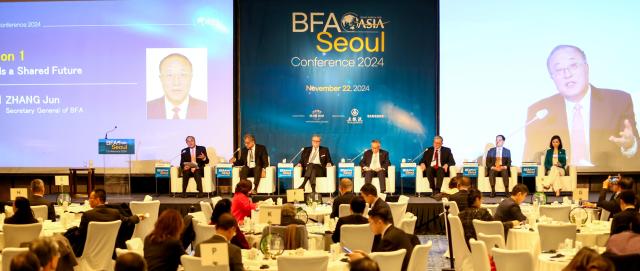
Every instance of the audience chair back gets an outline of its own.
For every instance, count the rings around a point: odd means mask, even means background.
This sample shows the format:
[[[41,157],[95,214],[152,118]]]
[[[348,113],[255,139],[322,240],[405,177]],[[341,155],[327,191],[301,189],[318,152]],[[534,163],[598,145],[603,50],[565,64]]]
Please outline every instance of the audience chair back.
[[[540,216],[545,216],[550,218],[554,221],[567,222],[569,222],[569,214],[571,210],[571,206],[557,205],[559,206],[549,205],[541,205],[540,207],[539,205],[539,210]]]
[[[577,228],[575,224],[565,224],[561,225],[549,224],[537,224],[540,238],[540,245],[542,251],[554,250],[558,249],[559,243],[564,243],[565,239],[576,240],[576,230]]]
[[[36,219],[40,219],[43,221],[48,219],[48,206],[46,205],[39,205],[35,206],[31,206],[31,208],[33,212]]]
[[[80,270],[111,270],[113,267],[112,254],[113,256],[117,235],[122,222],[118,219],[117,221],[107,222],[89,222],[85,244],[82,256],[79,260]]]
[[[432,246],[432,242],[430,239],[426,244],[420,245],[416,245],[413,249],[407,268],[407,271],[422,271],[427,270],[428,266],[428,260],[429,252]]]
[[[12,259],[19,254],[25,252],[29,251],[29,249],[25,247],[26,248],[11,247],[7,247],[2,250],[2,271],[9,271],[10,269],[10,264]]]
[[[484,221],[476,219],[475,218],[472,222],[477,235],[478,233],[482,233],[488,235],[500,235],[504,241],[505,238],[504,235],[504,227],[502,222],[498,221]]]
[[[503,239],[501,235],[486,235],[482,233],[477,233],[477,240],[480,241],[484,242],[485,246],[488,250],[489,255],[490,254],[492,253],[491,249],[495,247],[504,249],[505,248],[506,248],[505,240]]]
[[[202,242],[209,239],[215,235],[216,231],[215,225],[209,225],[202,222],[199,222],[194,224],[195,239],[194,240],[193,245],[194,248]]]
[[[39,237],[42,230],[42,223],[34,223],[30,224],[3,224],[4,242],[4,247],[21,247],[21,244],[30,242]]]
[[[490,271],[491,269],[489,261],[488,252],[484,242],[475,240],[476,239],[470,238],[469,242],[471,249],[471,256],[474,268],[474,271]]]
[[[210,203],[209,202],[201,201],[200,200],[200,204],[201,210],[205,219],[206,224],[208,224],[211,222],[211,218],[213,211],[213,209]]]
[[[339,217],[343,217],[348,216],[352,214],[350,207],[350,204],[340,204],[339,207]]]
[[[283,256],[285,255],[277,257],[277,265],[279,271],[297,271],[301,270],[310,271],[326,271],[328,267],[329,257],[328,255],[306,256]]]
[[[373,244],[374,236],[370,229],[369,224],[365,224],[357,225],[348,224],[341,226],[340,242],[340,246],[348,248],[351,250],[361,250],[370,253]]]
[[[410,213],[404,213],[406,214],[402,219],[400,223],[399,228],[403,230],[405,233],[410,234],[414,234],[415,230],[415,226],[417,221],[417,217]],[[406,215],[411,214],[410,217]]]
[[[228,265],[222,266],[203,266],[202,263],[201,258],[188,255],[184,255],[182,256],[181,257],[181,263],[184,269],[184,271],[229,271],[229,267]]]
[[[369,254],[370,258],[378,263],[380,270],[401,270],[404,257],[406,253],[406,249],[399,249],[401,250],[386,252],[374,252]]]
[[[452,239],[453,252],[453,256],[455,260],[455,270],[465,270],[469,269],[469,265],[471,264],[470,253],[465,240],[462,224],[460,218],[456,216],[450,214],[448,217],[451,228],[449,229],[451,230],[450,234]]]
[[[450,201],[446,198],[442,198],[443,208],[444,211],[445,206],[450,206],[449,210],[449,214],[456,216],[459,214],[459,209],[456,202],[454,201]]]
[[[150,233],[153,231],[156,222],[158,217],[160,202],[159,200],[144,202],[146,201],[134,201],[130,202],[130,208],[133,214],[141,214],[145,215],[148,214],[149,216],[142,220],[136,225],[134,230],[133,237],[137,237],[143,239]]]
[[[389,202],[390,209],[393,217],[393,222],[395,226],[399,226],[402,219],[403,218],[407,208],[408,203]]]
[[[534,271],[534,265],[533,258],[531,254],[528,250],[511,250],[496,248],[492,248],[493,253],[493,258],[496,266],[496,270],[500,271],[505,270]]]

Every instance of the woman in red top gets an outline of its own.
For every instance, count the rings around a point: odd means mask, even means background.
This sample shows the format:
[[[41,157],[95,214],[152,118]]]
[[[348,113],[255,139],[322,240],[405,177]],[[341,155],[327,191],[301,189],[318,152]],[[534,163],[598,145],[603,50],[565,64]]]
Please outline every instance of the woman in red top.
[[[249,197],[249,193],[253,186],[251,182],[245,179],[239,182],[236,186],[234,195],[232,199],[231,213],[235,217],[239,224],[243,224],[244,218],[251,215],[251,211],[256,209],[256,205],[253,203]]]

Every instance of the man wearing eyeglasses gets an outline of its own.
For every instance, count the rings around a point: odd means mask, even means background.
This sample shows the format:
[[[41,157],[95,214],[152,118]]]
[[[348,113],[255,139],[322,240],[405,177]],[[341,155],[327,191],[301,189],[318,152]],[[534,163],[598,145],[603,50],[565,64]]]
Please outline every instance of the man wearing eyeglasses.
[[[326,168],[332,166],[332,161],[328,147],[320,146],[321,140],[320,135],[312,135],[312,145],[309,147],[305,147],[297,166],[301,166],[304,179],[303,183],[297,189],[304,189],[307,182],[310,182],[312,192],[315,193],[316,189],[316,177],[326,177]]]
[[[192,65],[188,58],[181,54],[173,53],[161,60],[159,65],[160,73],[159,77],[164,91],[164,96],[155,100],[147,102],[147,119],[171,119],[175,120],[194,119],[205,119],[207,116],[207,106],[206,102],[194,98],[189,95],[193,75],[192,72]]]
[[[631,96],[623,91],[597,88],[589,82],[589,66],[585,53],[578,47],[571,45],[559,45],[552,50],[547,60],[547,69],[559,93],[539,101],[528,108],[526,132],[526,140],[523,161],[538,161],[542,150],[548,143],[548,139],[553,135],[558,135],[562,138],[569,139],[565,145],[568,150],[571,165],[586,167],[594,167],[603,169],[631,165],[638,157],[638,134]]]

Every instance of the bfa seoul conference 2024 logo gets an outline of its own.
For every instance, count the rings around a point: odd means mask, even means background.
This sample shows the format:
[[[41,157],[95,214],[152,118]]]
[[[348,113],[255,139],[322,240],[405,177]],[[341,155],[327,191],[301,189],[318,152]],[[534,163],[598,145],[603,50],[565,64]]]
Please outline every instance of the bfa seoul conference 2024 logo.
[[[367,31],[378,30],[383,30],[385,22],[384,23],[381,16],[360,16],[357,14],[352,12],[348,12],[343,15],[340,21],[341,26],[343,31],[348,32]]]

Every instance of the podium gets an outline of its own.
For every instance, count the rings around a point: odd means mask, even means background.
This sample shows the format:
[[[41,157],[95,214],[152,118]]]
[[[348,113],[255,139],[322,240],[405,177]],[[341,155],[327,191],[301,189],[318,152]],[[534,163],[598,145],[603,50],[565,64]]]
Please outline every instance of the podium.
[[[405,179],[414,179],[415,181],[416,175],[416,167],[417,167],[416,163],[403,161],[400,166],[401,173],[400,177],[401,181],[401,195],[404,194],[403,185]]]
[[[288,163],[284,162],[282,163],[278,163],[277,168],[277,175],[278,179],[277,190],[277,195],[280,195],[279,191],[280,189],[281,179],[286,179],[291,180],[292,185],[291,189],[295,188],[293,184],[294,174],[294,164],[292,163]],[[284,189],[287,190],[289,189]]]
[[[106,138],[98,140],[98,153],[102,156],[103,162],[103,167],[102,171],[104,179],[104,185],[105,189],[108,193],[123,194],[131,194],[131,187],[132,155],[135,154],[135,139],[108,139]]]
[[[235,187],[232,187],[232,180],[233,165],[229,163],[223,163],[225,162],[221,163],[218,163],[215,167],[215,179],[216,191],[218,191],[218,193],[222,194],[223,190],[228,190],[232,196],[234,192]],[[221,186],[222,186],[220,182],[219,181],[220,179],[224,179],[226,188],[222,189]]]

